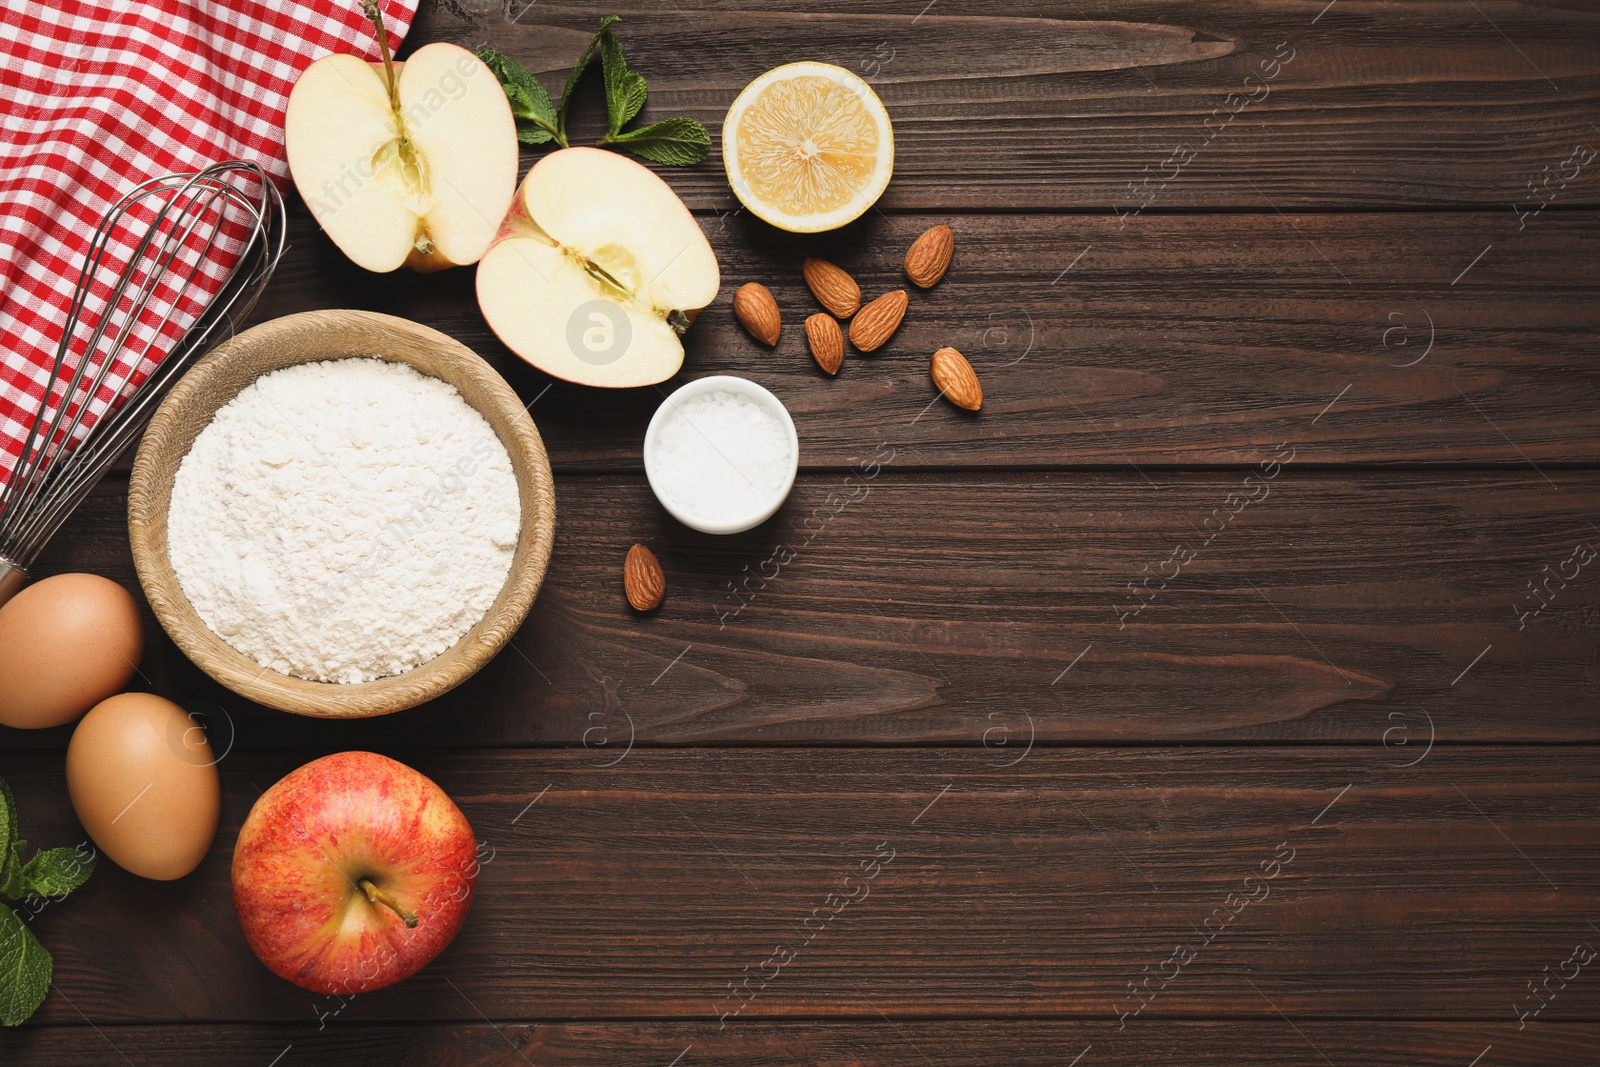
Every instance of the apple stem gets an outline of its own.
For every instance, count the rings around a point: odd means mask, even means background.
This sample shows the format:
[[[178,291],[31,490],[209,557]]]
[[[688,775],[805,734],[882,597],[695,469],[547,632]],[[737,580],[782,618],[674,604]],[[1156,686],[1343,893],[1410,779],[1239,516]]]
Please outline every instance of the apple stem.
[[[404,922],[407,928],[415,929],[418,925],[419,921],[415,914],[408,909],[389,893],[373,884],[369,879],[363,878],[357,883],[366,894],[370,902],[383,905],[394,911]]]
[[[363,11],[375,27],[383,61],[387,85],[392,107],[398,113],[400,109],[396,80],[393,69],[392,56],[383,19],[377,0],[362,0]]]

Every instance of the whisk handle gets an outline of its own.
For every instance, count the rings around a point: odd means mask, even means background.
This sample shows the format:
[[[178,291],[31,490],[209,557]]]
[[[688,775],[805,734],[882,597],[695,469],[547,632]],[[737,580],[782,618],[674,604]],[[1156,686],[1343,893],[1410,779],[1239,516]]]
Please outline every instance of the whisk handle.
[[[30,580],[29,576],[22,568],[3,556],[0,556],[0,607],[2,607],[24,587]]]

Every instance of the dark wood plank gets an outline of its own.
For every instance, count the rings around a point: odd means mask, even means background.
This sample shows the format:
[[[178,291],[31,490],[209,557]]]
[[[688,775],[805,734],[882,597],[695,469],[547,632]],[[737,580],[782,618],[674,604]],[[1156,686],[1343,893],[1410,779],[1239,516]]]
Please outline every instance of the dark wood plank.
[[[780,239],[745,221],[701,220],[723,264],[723,292],[687,335],[689,358],[675,383],[715,372],[749,376],[775,390],[795,415],[806,468],[848,466],[886,440],[897,449],[897,465],[982,468],[1253,464],[1283,440],[1295,442],[1306,464],[1551,464],[1600,462],[1600,222],[1593,214],[1549,213],[1520,233],[1511,212],[1492,214],[1143,216],[1125,226],[1082,217],[881,217],[826,240]],[[257,313],[262,318],[320,307],[358,307],[401,315],[444,330],[484,354],[530,404],[558,470],[639,470],[644,427],[664,396],[662,389],[596,390],[551,381],[510,354],[487,329],[475,305],[472,270],[374,277],[352,269],[302,212],[295,217],[294,247]],[[823,375],[808,353],[801,323],[816,308],[798,268],[808,250],[836,258],[873,294],[908,285],[901,271],[905,249],[923,228],[949,219],[958,236],[951,275],[931,292],[915,291],[905,325],[886,347],[870,357],[851,352],[837,381]],[[944,345],[965,351],[984,382],[986,407],[975,419],[938,402],[928,371],[930,354]],[[776,352],[759,347],[732,318],[732,293],[751,279],[770,285],[784,310],[787,328]]]
[[[1416,768],[1397,770],[1380,747],[1293,751],[1183,749],[1036,751],[1009,768],[984,751],[639,750],[609,769],[581,753],[393,751],[438,781],[460,804],[490,856],[469,921],[451,948],[413,980],[345,1004],[338,1021],[665,1018],[715,1022],[739,1006],[728,990],[751,972],[771,979],[728,1024],[787,1017],[1066,1017],[1100,1023],[1109,1042],[1135,1000],[1129,990],[1184,944],[1198,954],[1129,1026],[1221,1014],[1276,1019],[1266,999],[1290,1017],[1453,1020],[1516,1030],[1518,1002],[1533,1003],[1527,985],[1560,968],[1576,944],[1600,944],[1590,923],[1600,880],[1600,768],[1592,748],[1439,747]],[[253,960],[239,932],[227,886],[230,845],[257,791],[313,753],[235,754],[223,761],[223,830],[200,870],[180,883],[145,883],[107,865],[83,891],[41,913],[34,927],[55,958],[57,988],[38,1018],[53,1025],[114,1022],[306,1021],[335,1006],[273,977]],[[30,840],[67,845],[81,838],[62,789],[60,757],[0,755]],[[1597,1020],[1600,986],[1586,970],[1561,989],[1533,1024]],[[869,856],[890,854],[869,882],[844,882]],[[781,943],[798,953],[775,978],[762,964]],[[1205,924],[1224,903],[1240,912],[1210,940]],[[811,940],[796,928],[825,904],[837,918],[817,916]]]
[[[1532,205],[1527,185],[1568,158],[1577,142],[1600,148],[1600,13],[1580,5],[1475,0],[1401,4],[1343,0],[1324,13],[1325,1],[1048,0],[957,9],[900,0],[836,0],[756,9],[743,0],[655,1],[629,5],[622,34],[630,62],[650,78],[650,116],[692,114],[717,136],[728,105],[743,86],[768,68],[804,57],[837,63],[870,78],[895,119],[897,167],[883,210],[1126,212],[1149,200],[1152,210],[1465,205]],[[410,44],[436,39],[495,46],[531,66],[555,92],[594,29],[596,7],[506,2],[425,7]],[[723,178],[719,152],[678,179],[692,206],[722,210],[738,208]],[[1593,164],[1563,188],[1551,183],[1557,203],[1595,205],[1600,189]],[[591,142],[602,130],[597,108],[578,113],[577,136]],[[1293,54],[1271,82],[1260,82],[1264,63]]]
[[[806,475],[779,516],[752,533],[724,539],[695,534],[666,517],[638,476],[563,476],[558,479],[558,542],[545,587],[512,647],[462,688],[425,707],[372,722],[309,721],[250,705],[207,680],[147,621],[146,683],[211,714],[239,747],[400,745],[589,745],[600,763],[629,745],[915,743],[1015,746],[1025,743],[1346,741],[1389,746],[1397,763],[1410,759],[1434,736],[1443,741],[1596,741],[1598,582],[1571,557],[1576,545],[1599,547],[1600,483],[1593,474],[1513,475],[1348,474],[1284,469],[1260,488],[1245,489],[1243,472],[1161,474],[1156,482],[1120,474],[902,474],[889,465],[875,476]],[[102,572],[137,588],[124,538],[122,482],[104,484],[53,547],[46,569]],[[634,616],[621,597],[621,560],[633,542],[651,544],[668,571],[669,600],[656,616]],[[66,729],[31,733],[0,731],[0,748],[60,748]],[[1518,621],[1540,602],[1529,589],[1551,574],[1547,609]],[[1233,492],[1268,495],[1228,518]],[[1184,546],[1197,554],[1163,590]]]
[[[0,1047],[39,1067],[115,1061],[119,1053],[135,1063],[158,1063],[171,1067],[213,1067],[217,1064],[267,1064],[281,1054],[283,1067],[311,1063],[425,1067],[528,1063],[604,1067],[620,1064],[678,1065],[737,1064],[752,1067],[811,1064],[893,1067],[922,1063],[937,1067],[1003,1063],[1011,1067],[1061,1067],[1087,1048],[1079,1067],[1141,1067],[1166,1061],[1199,1067],[1316,1067],[1328,1061],[1370,1067],[1463,1067],[1487,1048],[1494,1050],[1481,1063],[1501,1067],[1589,1067],[1600,1029],[1587,1023],[1540,1024],[1509,1035],[1504,1023],[1331,1022],[1276,1019],[1221,1022],[1173,1022],[1133,1027],[1110,1038],[1104,1024],[1031,1019],[1021,1022],[914,1020],[899,1025],[870,1018],[835,1022],[751,1022],[719,1032],[714,1024],[669,1022],[613,1023],[538,1023],[527,1021],[425,1026],[350,1024],[332,1020],[327,1026],[237,1025],[50,1027],[0,1034]]]

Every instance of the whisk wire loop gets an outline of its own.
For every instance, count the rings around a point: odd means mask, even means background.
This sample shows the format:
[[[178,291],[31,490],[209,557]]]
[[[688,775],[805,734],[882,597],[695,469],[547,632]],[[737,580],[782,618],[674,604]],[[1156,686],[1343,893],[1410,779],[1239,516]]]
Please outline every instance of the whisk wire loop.
[[[165,391],[221,330],[248,316],[275,269],[285,247],[284,205],[278,187],[258,164],[236,160],[147,180],[129,191],[103,218],[87,249],[45,387],[13,468],[0,486],[0,590],[16,588],[15,573],[30,567],[51,537],[107,469],[139,435]],[[216,271],[220,252],[238,246],[214,292],[197,283],[202,271]],[[187,318],[191,320],[163,357],[160,351],[170,329]],[[110,278],[115,249],[132,246],[127,262]],[[85,322],[93,324],[80,348],[75,342]],[[156,364],[140,379],[140,368],[154,358]]]

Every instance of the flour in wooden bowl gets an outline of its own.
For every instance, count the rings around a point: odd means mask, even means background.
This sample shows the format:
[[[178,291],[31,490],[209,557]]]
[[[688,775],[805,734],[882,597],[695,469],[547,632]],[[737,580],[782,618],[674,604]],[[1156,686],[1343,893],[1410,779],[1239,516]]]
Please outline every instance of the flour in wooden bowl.
[[[506,581],[520,534],[520,501],[510,458],[490,425],[451,385],[403,364],[372,358],[350,358],[294,365],[263,375],[223,406],[197,438],[175,474],[167,526],[169,559],[183,592],[206,625],[236,649],[273,671],[322,682],[357,683],[406,672],[444,652],[484,616]]]

